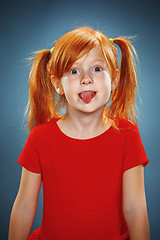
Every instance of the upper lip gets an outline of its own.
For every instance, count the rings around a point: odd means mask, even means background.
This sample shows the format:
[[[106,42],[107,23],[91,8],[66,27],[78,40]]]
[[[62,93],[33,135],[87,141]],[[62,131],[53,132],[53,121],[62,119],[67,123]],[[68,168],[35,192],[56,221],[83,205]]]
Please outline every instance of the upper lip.
[[[90,90],[86,90],[79,92],[79,94],[83,92],[92,92],[96,93],[98,91]]]

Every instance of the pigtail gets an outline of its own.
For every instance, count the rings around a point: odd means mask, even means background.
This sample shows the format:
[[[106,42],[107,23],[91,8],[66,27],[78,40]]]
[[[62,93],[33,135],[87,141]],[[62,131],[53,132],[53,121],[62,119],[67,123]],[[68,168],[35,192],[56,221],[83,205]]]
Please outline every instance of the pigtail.
[[[36,56],[29,59],[34,60],[29,77],[29,99],[25,115],[26,115],[29,110],[28,121],[28,130],[31,131],[36,126],[47,122],[52,118],[59,118],[67,116],[68,113],[67,102],[65,95],[58,94],[55,90],[50,78],[51,74],[60,81],[62,75],[69,70],[72,65],[78,58],[80,53],[87,54],[95,46],[99,46],[103,53],[110,71],[112,82],[114,87],[114,81],[117,75],[117,70],[118,66],[117,61],[117,50],[114,44],[116,44],[120,47],[121,51],[120,79],[117,86],[112,90],[110,107],[106,105],[104,111],[104,115],[109,118],[118,117],[136,122],[137,118],[135,113],[137,92],[138,88],[134,60],[134,56],[137,57],[135,50],[130,41],[123,37],[108,40],[106,36],[100,32],[87,27],[81,27],[65,34],[57,41],[56,41],[52,50],[44,50],[36,52]],[[66,115],[61,114],[62,107],[66,107]]]
[[[120,78],[118,84],[118,85],[112,93],[111,100],[112,103],[109,110],[109,113],[112,117],[115,116],[130,120],[136,123],[137,122],[136,111],[135,113],[136,105],[136,100],[138,89],[136,73],[135,64],[135,59],[139,60],[138,59],[136,52],[133,46],[130,42],[130,41],[125,38],[121,37],[113,39],[114,43],[118,45],[120,47],[121,53]]]
[[[47,67],[47,65],[51,56],[50,50],[43,50],[41,51],[35,52],[36,56],[28,59],[30,60],[34,60],[33,63],[29,76],[28,82],[29,88],[29,100],[26,109],[25,115],[26,117],[28,111],[29,111],[27,124],[28,126],[28,130],[30,131],[36,126],[49,121],[54,115],[56,118],[56,115],[53,108],[53,94],[54,88],[52,84],[50,79],[49,74]]]

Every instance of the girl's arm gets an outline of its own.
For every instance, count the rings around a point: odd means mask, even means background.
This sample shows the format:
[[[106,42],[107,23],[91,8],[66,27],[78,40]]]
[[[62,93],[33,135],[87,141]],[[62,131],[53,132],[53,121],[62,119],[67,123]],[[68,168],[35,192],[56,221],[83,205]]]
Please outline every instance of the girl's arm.
[[[145,193],[144,180],[144,169],[143,165],[138,165],[140,166],[135,167],[124,172],[123,177],[123,210],[125,219],[128,227],[130,240],[149,240],[150,238],[150,234],[148,217]]]
[[[10,220],[9,232],[9,236],[8,239],[11,240],[23,240],[28,239],[32,226],[32,225],[36,211],[37,204],[41,183],[41,174],[32,173],[24,168],[22,168],[22,172],[21,181],[18,193],[12,209]]]

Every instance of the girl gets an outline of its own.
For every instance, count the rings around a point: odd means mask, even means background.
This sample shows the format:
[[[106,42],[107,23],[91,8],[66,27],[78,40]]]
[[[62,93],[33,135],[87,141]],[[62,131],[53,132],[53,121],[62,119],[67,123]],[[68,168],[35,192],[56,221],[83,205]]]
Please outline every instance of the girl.
[[[133,58],[134,48],[126,38],[120,37],[113,39],[109,39],[101,32],[88,27],[80,27],[64,35],[55,42],[54,49],[37,51],[29,77],[29,99],[27,111],[30,107],[28,122],[29,135],[25,145],[18,159],[18,163],[22,165],[22,176],[19,191],[12,209],[9,231],[9,240],[22,240],[26,239],[43,240],[121,240],[127,239],[136,240],[149,240],[149,228],[144,183],[144,168],[148,162],[136,122],[135,109],[135,102],[137,90],[137,82]],[[29,236],[34,219],[41,182],[43,182],[43,219],[40,227]],[[116,44],[121,50],[121,63],[120,70],[118,70]],[[66,114],[61,112],[66,106]]]

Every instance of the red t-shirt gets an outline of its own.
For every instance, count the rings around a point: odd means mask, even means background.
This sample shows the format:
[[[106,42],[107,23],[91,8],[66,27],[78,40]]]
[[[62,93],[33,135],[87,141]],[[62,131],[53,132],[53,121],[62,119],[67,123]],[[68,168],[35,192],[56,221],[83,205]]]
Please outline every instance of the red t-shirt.
[[[48,122],[35,127],[29,135],[25,145],[17,161],[25,168],[30,171],[36,173],[41,173],[43,184],[43,218],[40,228],[32,233],[29,239],[39,240],[123,240],[128,238],[128,229],[123,215],[122,206],[122,180],[123,172],[141,164],[147,165],[149,161],[146,156],[137,125],[134,125],[126,120],[118,119],[119,133],[111,126],[109,129],[100,135],[89,139],[78,139],[72,138],[66,135],[61,131],[56,122],[59,119],[52,119]]]

